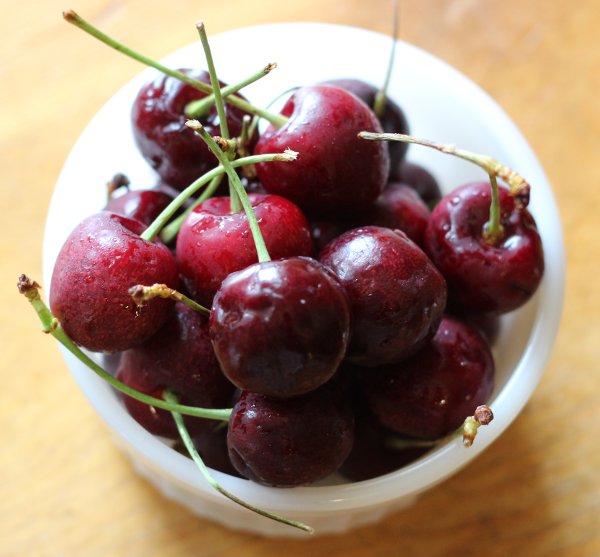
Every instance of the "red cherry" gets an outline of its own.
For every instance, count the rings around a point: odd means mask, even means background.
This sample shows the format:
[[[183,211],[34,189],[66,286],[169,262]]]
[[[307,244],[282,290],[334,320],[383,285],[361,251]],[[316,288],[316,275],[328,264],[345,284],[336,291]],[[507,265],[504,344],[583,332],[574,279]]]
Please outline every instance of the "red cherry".
[[[421,348],[433,335],[441,319],[446,303],[446,287],[444,279],[424,252],[402,232],[379,227],[363,227],[346,232],[328,244],[322,252],[319,259],[339,278],[348,295],[352,311],[352,335],[347,357],[348,361],[363,366],[377,366],[407,358]]]
[[[330,379],[337,369],[345,353],[349,337],[350,316],[347,298],[337,279],[325,268],[313,259],[296,257],[277,261],[258,263],[231,275],[224,281],[214,299],[210,317],[210,335],[222,369],[229,380],[241,389],[281,398],[297,396],[315,389]]]
[[[105,210],[139,221],[146,225],[150,225],[168,204],[175,198],[164,191],[156,189],[142,189],[140,190],[130,190],[121,195],[116,196],[111,198],[107,204]]]
[[[260,484],[279,487],[290,487],[312,483],[333,473],[342,463],[349,453],[353,442],[353,419],[351,405],[345,397],[336,391],[333,381],[317,390],[292,399],[278,400],[254,393],[244,392],[234,407],[228,427],[228,444],[230,457],[233,464],[242,475]]]
[[[356,136],[362,130],[381,130],[380,125],[372,110],[355,96],[338,87],[322,85],[301,88],[294,92],[283,108],[282,114],[289,117],[289,121],[278,130],[270,126],[257,142],[255,153],[283,152],[287,147],[299,153],[298,160],[291,164],[258,164],[257,170],[260,180],[267,191],[287,197],[312,214],[331,216],[360,211],[364,206],[373,202],[383,190],[389,170],[389,154],[386,146],[375,142],[364,142]]]
[[[230,213],[230,198],[212,198],[200,204],[188,217],[181,226],[177,241],[176,254],[178,266],[184,283],[195,299],[206,306],[210,306],[213,298],[224,279],[233,272],[241,270],[258,261],[257,253],[249,227],[248,220],[244,212]],[[270,195],[250,194],[249,197],[254,210],[269,253],[272,259],[301,255],[312,255],[312,243],[308,222],[298,207],[286,199],[279,196]]]
[[[516,200],[505,187],[499,187],[500,219],[503,231],[499,239],[493,242],[485,237],[484,229],[490,214],[491,192],[489,183],[477,182],[458,188],[443,198],[431,215],[426,232],[426,250],[447,280],[449,292],[449,302],[460,311],[471,313],[504,313],[522,306],[535,292],[542,278],[544,270],[544,261],[542,244],[534,219],[524,205],[523,199]]]
[[[51,282],[50,297],[51,310],[73,342],[90,350],[112,352],[126,350],[152,336],[166,320],[172,302],[157,298],[140,307],[136,306],[128,291],[130,287],[140,284],[164,283],[173,288],[178,286],[178,277],[174,257],[166,246],[158,241],[150,242],[139,237],[146,227],[140,222],[107,212],[101,212],[87,218],[75,228],[66,241],[57,258]]]
[[[472,415],[476,407],[486,402],[492,391],[494,378],[494,361],[489,347],[483,338],[472,328],[454,318],[444,317],[432,341],[409,360],[372,370],[365,370],[365,392],[370,407],[383,425],[405,436],[427,439],[437,439],[454,431],[462,424],[466,417]]]
[[[185,114],[185,106],[194,100],[206,97],[206,94],[172,77],[161,75],[144,86],[139,92],[132,109],[132,122],[135,141],[143,156],[156,171],[164,182],[178,189],[182,189],[218,164],[217,160],[200,137],[184,125],[188,118]],[[228,127],[233,138],[241,133],[243,119],[245,112],[233,106],[226,105]],[[218,115],[214,105],[207,115],[199,120],[211,135],[220,135]],[[209,73],[202,71],[185,69],[180,71],[200,81],[210,84]]]

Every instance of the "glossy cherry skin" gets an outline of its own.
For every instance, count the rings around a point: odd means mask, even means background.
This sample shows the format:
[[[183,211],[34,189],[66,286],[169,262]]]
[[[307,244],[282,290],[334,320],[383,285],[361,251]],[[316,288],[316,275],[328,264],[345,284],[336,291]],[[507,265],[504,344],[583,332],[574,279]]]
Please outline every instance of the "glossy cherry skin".
[[[491,196],[489,183],[479,182],[460,187],[443,198],[433,211],[428,224],[425,240],[427,252],[447,280],[449,292],[449,303],[458,310],[469,313],[483,313],[502,314],[520,307],[534,294],[544,274],[544,259],[542,243],[534,220],[528,210],[503,187],[499,188],[501,219],[504,232],[499,242],[491,243],[484,238],[484,228],[489,219]]]
[[[118,369],[119,373],[127,372],[146,375],[154,380],[155,384],[168,388],[178,394],[193,396],[200,406],[215,408],[224,408],[228,406],[235,387],[225,378],[220,368],[211,343],[208,327],[208,317],[203,315],[183,304],[177,302],[165,323],[158,332],[145,342],[122,353]]]
[[[433,335],[442,317],[446,302],[446,285],[443,277],[423,251],[402,232],[380,227],[363,227],[346,232],[328,244],[321,253],[319,260],[334,272],[344,287],[349,298],[352,312],[352,336],[346,360],[358,365],[371,367],[399,361],[410,356],[421,348]]]
[[[312,483],[333,473],[344,461],[352,448],[354,427],[351,405],[346,397],[340,396],[327,384],[319,389],[305,395],[286,400],[275,399],[249,392],[243,392],[233,411],[228,427],[228,443],[230,458],[236,469],[245,477],[264,485],[280,487],[292,487]]]
[[[163,410],[136,400],[120,392],[121,398],[129,415],[149,432],[159,436],[174,440],[181,439],[172,415],[169,411]],[[166,386],[151,373],[147,373],[142,369],[128,367],[120,370],[115,377],[135,390],[162,400]],[[218,422],[197,417],[184,416],[184,422],[191,435],[196,436],[203,434],[216,426]],[[193,406],[202,406],[201,401],[197,400],[192,396],[185,395],[180,397],[180,403]]]
[[[429,207],[434,207],[440,200],[442,196],[440,187],[434,176],[426,169],[423,166],[404,160],[397,166],[393,168],[390,174],[390,179],[391,183],[402,183],[407,185],[414,189]]]
[[[133,219],[140,221],[147,226],[151,224],[156,218],[169,204],[175,198],[164,191],[156,189],[141,189],[139,190],[130,190],[120,195],[112,197],[106,205],[105,210]]]
[[[292,163],[263,163],[256,166],[260,180],[267,191],[289,198],[310,214],[329,217],[357,212],[375,200],[384,188],[389,170],[389,154],[386,146],[381,142],[370,142],[356,137],[361,130],[381,131],[381,127],[372,110],[355,96],[338,87],[321,85],[300,88],[294,92],[282,109],[282,114],[289,117],[288,122],[278,129],[269,127],[257,142],[255,153],[281,152],[289,147],[299,153],[298,159]]]
[[[131,115],[134,140],[143,156],[159,175],[164,182],[180,190],[186,187],[199,177],[217,165],[217,160],[201,138],[184,124],[188,119],[184,112],[187,104],[194,100],[204,98],[206,94],[170,76],[161,75],[142,87],[134,102]],[[231,138],[241,134],[244,111],[226,104],[227,121]],[[199,119],[210,135],[220,135],[219,119],[214,105],[205,116]],[[210,84],[210,77],[206,71],[183,69],[181,71],[198,80]]]
[[[385,107],[382,115],[378,117],[384,132],[407,134],[409,133],[409,126],[405,115],[400,106],[388,97],[386,101]],[[362,100],[366,105],[373,109],[378,89],[372,85],[361,80],[348,78],[342,79],[329,80],[324,83],[340,87],[352,93]],[[399,165],[404,160],[409,144],[401,142],[388,142],[388,146],[390,157],[390,172]]]
[[[166,246],[158,241],[150,242],[139,237],[146,227],[140,222],[107,212],[101,212],[87,218],[76,227],[65,242],[57,258],[52,278],[50,292],[50,306],[55,317],[59,320],[67,335],[77,344],[93,351],[112,352],[125,350],[148,339],[160,328],[167,318],[172,302],[164,299],[154,299],[140,307],[135,304],[128,291],[130,287],[140,284],[164,283],[173,288],[178,287],[178,276],[174,257]]]
[[[210,335],[223,372],[239,388],[278,398],[294,397],[314,390],[333,376],[345,354],[349,338],[350,317],[348,303],[344,290],[334,276],[316,260],[298,257],[255,264],[230,276],[224,281],[214,299],[210,319]]]
[[[453,432],[475,411],[476,407],[486,402],[491,394],[494,382],[494,360],[487,343],[474,329],[453,318],[444,317],[432,341],[409,360],[372,370],[365,370],[365,393],[371,409],[383,425],[404,436],[427,439],[437,439]]]
[[[210,198],[198,206],[183,223],[178,234],[176,249],[177,262],[184,283],[192,296],[207,307],[211,305],[214,296],[224,279],[231,273],[245,268],[259,260],[245,212],[231,213],[229,197]],[[269,253],[272,259],[294,256],[307,256],[312,254],[312,242],[308,221],[298,207],[287,199],[273,195],[248,194]]]
[[[370,209],[365,210],[363,224],[402,230],[410,239],[422,248],[424,244],[424,236],[430,214],[428,207],[415,190],[406,185],[398,183],[390,183],[385,189]]]

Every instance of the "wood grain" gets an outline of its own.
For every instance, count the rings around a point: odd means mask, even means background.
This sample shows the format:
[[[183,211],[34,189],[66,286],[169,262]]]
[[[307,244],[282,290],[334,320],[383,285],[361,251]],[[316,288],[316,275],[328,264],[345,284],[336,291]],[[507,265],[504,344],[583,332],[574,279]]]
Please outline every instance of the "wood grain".
[[[551,2],[544,0],[405,0],[402,4],[401,37],[448,61],[483,87],[507,110],[530,142],[544,166],[558,198],[567,246],[568,276],[564,316],[553,354],[539,389],[515,424],[471,466],[425,495],[417,505],[378,524],[343,535],[283,543],[227,530],[197,518],[164,499],[136,475],[111,443],[111,438],[69,375],[54,343],[38,333],[40,326],[13,286],[21,271],[40,277],[44,220],[53,186],[67,153],[88,120],[112,94],[141,69],[63,23],[60,10],[70,7],[148,55],[159,57],[195,39],[193,22],[202,17],[211,33],[257,23],[281,21],[322,21],[361,26],[388,33],[389,1],[317,0],[289,3],[273,0],[216,2],[137,0],[81,0],[69,7],[51,0],[39,3],[0,1],[4,32],[0,47],[0,141],[2,172],[0,266],[3,283],[0,324],[3,342],[1,354],[0,556],[79,556],[279,556],[346,556],[552,556],[597,557],[600,553],[600,302],[598,282],[600,254],[600,220],[594,213],[600,206],[600,105],[597,101],[600,88],[599,1]]]

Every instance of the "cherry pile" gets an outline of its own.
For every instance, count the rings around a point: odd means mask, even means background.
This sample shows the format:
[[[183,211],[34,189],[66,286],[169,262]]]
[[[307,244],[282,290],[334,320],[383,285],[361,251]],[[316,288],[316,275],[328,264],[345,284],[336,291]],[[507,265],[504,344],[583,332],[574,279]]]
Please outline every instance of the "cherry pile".
[[[530,185],[491,159],[410,138],[405,113],[389,98],[380,117],[372,110],[377,88],[353,78],[306,85],[296,89],[260,135],[251,121],[257,111],[236,93],[223,101],[215,88],[213,104],[193,105],[208,96],[216,77],[209,63],[209,71],[185,68],[146,83],[133,103],[131,120],[137,147],[160,178],[156,187],[131,189],[121,196],[113,194],[105,209],[80,223],[67,239],[56,262],[50,290],[51,314],[73,344],[94,352],[119,353],[115,378],[126,386],[123,402],[134,419],[154,434],[179,442],[181,432],[171,412],[187,413],[182,426],[207,464],[269,486],[288,487],[310,484],[338,471],[352,481],[374,477],[406,464],[461,427],[491,395],[495,378],[489,333],[500,315],[522,306],[535,292],[544,272],[543,250],[533,217],[527,209]],[[483,166],[491,180],[462,185],[443,197],[432,173],[406,159],[410,141],[447,151]],[[231,409],[212,420],[202,413],[185,412],[188,408]],[[117,191],[128,187],[122,176],[114,181]],[[190,123],[192,106],[201,107]]]

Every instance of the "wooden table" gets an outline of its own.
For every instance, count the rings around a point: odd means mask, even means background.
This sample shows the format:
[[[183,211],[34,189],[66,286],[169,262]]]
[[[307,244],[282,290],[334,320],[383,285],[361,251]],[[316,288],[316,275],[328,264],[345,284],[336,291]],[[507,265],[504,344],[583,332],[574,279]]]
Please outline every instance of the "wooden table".
[[[284,543],[230,531],[197,518],[159,496],[145,481],[134,475],[126,459],[112,446],[109,434],[78,389],[62,361],[55,343],[39,333],[39,322],[13,287],[20,272],[41,277],[41,246],[45,214],[55,180],[69,150],[91,115],[141,67],[109,51],[61,21],[60,10],[72,7],[99,26],[156,58],[194,40],[193,21],[204,18],[211,33],[251,24],[291,20],[336,22],[389,32],[389,1],[329,0],[228,2],[179,0],[167,3],[156,0],[80,0],[71,6],[52,0],[38,3],[2,0],[1,87],[2,232],[0,265],[2,280],[2,365],[0,483],[0,556],[9,556],[259,556],[379,556],[600,556],[600,302],[598,283],[600,252],[600,164],[600,102],[599,1],[551,2],[544,0],[405,0],[402,7],[401,36],[453,64],[492,94],[514,119],[535,149],[554,187],[562,215],[568,255],[568,277],[564,317],[554,351],[541,385],[518,420],[492,447],[465,470],[426,494],[414,508],[348,534]]]

